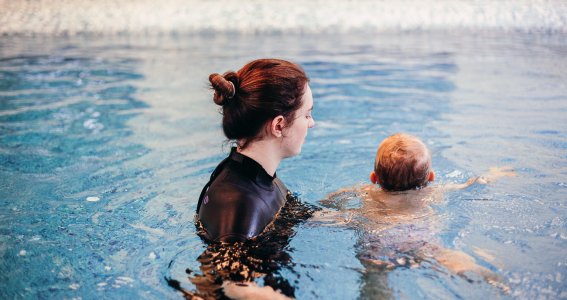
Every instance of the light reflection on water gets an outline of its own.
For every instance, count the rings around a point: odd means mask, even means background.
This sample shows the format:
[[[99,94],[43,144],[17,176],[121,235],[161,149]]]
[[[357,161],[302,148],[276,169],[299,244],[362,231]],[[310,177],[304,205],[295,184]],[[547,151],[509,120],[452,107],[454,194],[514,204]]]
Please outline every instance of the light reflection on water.
[[[480,174],[495,165],[511,165],[517,170],[519,177],[447,195],[447,204],[434,207],[443,221],[438,236],[447,248],[464,251],[507,280],[513,291],[505,296],[484,282],[469,282],[428,263],[417,269],[399,268],[385,273],[368,270],[356,259],[358,233],[344,229],[300,225],[286,250],[293,259],[293,269],[282,270],[280,275],[293,284],[297,298],[371,298],[383,293],[398,298],[466,298],[493,297],[532,298],[539,295],[551,298],[564,297],[565,251],[567,235],[565,195],[567,184],[566,127],[567,93],[567,47],[562,36],[511,35],[445,36],[430,34],[364,36],[286,36],[248,37],[228,36],[139,39],[129,38],[6,38],[0,49],[0,239],[2,295],[51,298],[76,297],[180,297],[162,278],[169,275],[181,281],[186,277],[182,266],[193,267],[205,247],[195,234],[193,219],[197,196],[215,164],[228,152],[220,127],[220,117],[205,83],[209,73],[234,69],[257,57],[282,57],[301,63],[308,72],[314,94],[316,127],[311,130],[301,155],[283,162],[277,174],[306,202],[316,204],[329,192],[367,181],[378,142],[393,132],[404,131],[420,136],[432,149],[434,166],[441,182],[464,181],[469,175]],[[100,197],[98,202],[85,201],[90,196]],[[183,287],[194,288],[188,280]]]

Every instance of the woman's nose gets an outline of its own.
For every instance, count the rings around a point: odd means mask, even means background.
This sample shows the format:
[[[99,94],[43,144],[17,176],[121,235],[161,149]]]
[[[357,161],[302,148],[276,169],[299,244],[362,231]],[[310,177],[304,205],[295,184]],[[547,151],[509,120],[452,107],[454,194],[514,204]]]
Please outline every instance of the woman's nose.
[[[315,125],[315,121],[313,117],[312,119],[311,117],[310,122],[308,126],[310,128],[314,127]]]

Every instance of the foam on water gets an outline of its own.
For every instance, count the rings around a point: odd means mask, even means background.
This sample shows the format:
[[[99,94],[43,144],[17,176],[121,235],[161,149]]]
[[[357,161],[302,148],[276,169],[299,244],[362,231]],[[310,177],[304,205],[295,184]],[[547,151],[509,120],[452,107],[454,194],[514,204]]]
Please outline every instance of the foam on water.
[[[99,1],[22,1],[0,0],[0,34],[44,34],[73,35],[83,33],[106,34],[170,34],[227,32],[247,34],[264,33],[321,33],[401,31],[446,30],[494,30],[532,32],[567,32],[567,2],[558,0],[539,0],[469,1],[465,0],[447,1],[395,0],[379,1],[363,0],[341,1],[316,0],[312,1],[293,0],[289,1],[262,0],[240,1],[220,0],[216,1],[178,0],[154,1],[150,0],[132,1],[105,0]]]

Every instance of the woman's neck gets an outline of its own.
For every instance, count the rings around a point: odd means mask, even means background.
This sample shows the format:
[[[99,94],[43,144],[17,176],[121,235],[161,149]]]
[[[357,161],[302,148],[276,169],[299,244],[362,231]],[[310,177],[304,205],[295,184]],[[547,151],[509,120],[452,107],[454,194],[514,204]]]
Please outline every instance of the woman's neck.
[[[251,158],[258,162],[270,176],[274,176],[277,168],[282,158],[280,154],[279,144],[273,143],[265,140],[261,140],[252,142],[243,149],[238,148],[237,150],[238,152]]]

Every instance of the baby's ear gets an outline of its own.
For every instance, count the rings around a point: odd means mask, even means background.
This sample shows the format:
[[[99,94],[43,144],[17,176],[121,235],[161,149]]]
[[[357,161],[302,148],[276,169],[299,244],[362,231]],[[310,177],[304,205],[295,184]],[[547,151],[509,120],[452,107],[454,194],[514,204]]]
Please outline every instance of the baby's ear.
[[[429,183],[430,182],[433,182],[435,178],[435,173],[434,171],[430,171],[428,178]]]
[[[374,184],[378,183],[377,182],[377,176],[375,172],[373,170],[370,174],[370,181]]]

